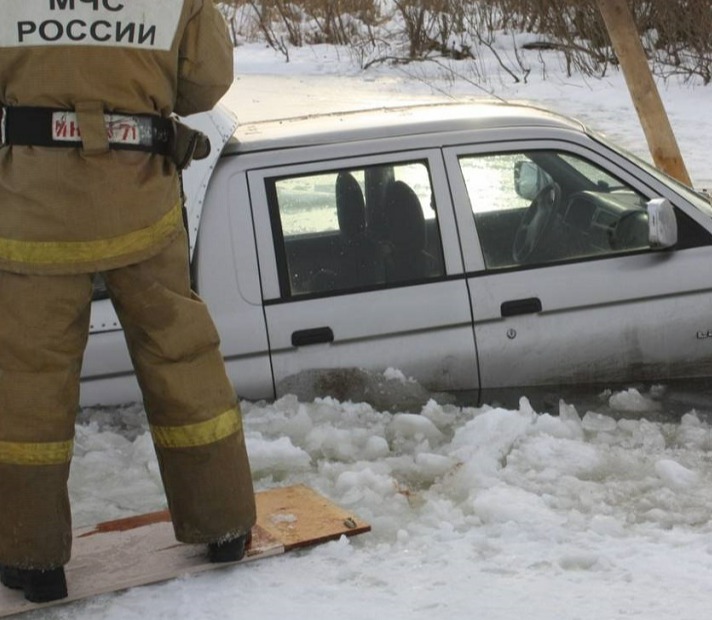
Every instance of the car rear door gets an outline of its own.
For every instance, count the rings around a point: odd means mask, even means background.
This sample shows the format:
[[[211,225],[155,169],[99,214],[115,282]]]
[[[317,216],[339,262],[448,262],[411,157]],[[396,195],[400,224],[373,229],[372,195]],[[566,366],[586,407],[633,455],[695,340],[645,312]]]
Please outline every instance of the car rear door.
[[[355,368],[378,370],[396,368],[433,390],[477,389],[479,383],[471,311],[441,154],[437,149],[343,159],[314,155],[312,162],[259,169],[248,174],[273,372],[278,395],[280,382],[306,369]]]
[[[561,139],[517,141],[515,137],[501,145],[458,146],[446,151],[446,164],[451,178],[469,286],[479,357],[481,386],[485,395],[516,386],[553,386],[596,383],[604,386],[668,378],[710,375],[712,348],[699,334],[707,332],[712,304],[712,277],[705,267],[712,259],[712,240],[701,219],[675,195],[620,156],[593,142],[587,146],[562,134]],[[527,182],[543,185],[555,180],[562,194],[554,233],[544,236],[539,250],[523,260],[515,245],[533,196],[522,197]],[[645,200],[661,195],[676,203],[680,240],[675,250],[655,251],[648,246]],[[541,213],[533,218],[529,212],[529,231],[545,218]],[[539,170],[525,180],[514,175],[524,175],[526,170]],[[624,225],[615,218],[626,216]]]

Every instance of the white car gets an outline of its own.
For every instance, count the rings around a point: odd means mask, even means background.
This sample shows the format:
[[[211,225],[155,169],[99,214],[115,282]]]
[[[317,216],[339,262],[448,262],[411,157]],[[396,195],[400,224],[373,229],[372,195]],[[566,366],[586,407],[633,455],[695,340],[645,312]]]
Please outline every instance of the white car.
[[[705,197],[677,183],[590,132],[578,122],[529,106],[494,103],[454,103],[420,105],[318,115],[238,125],[225,108],[192,120],[212,136],[215,158],[192,165],[185,177],[195,288],[208,304],[220,332],[228,371],[242,398],[274,399],[296,374],[317,370],[326,377],[347,369],[398,369],[430,390],[466,394],[471,403],[506,393],[560,392],[570,386],[604,387],[709,378],[712,367],[712,207]],[[83,404],[126,402],[139,397],[122,333],[108,299],[96,299],[83,374]]]

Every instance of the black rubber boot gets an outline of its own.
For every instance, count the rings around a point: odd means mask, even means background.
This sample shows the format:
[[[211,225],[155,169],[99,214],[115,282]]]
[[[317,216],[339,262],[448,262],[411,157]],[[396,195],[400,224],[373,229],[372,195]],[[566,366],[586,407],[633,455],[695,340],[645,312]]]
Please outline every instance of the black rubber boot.
[[[208,544],[208,558],[211,563],[217,563],[238,562],[244,557],[247,547],[251,540],[251,531],[246,534],[236,538],[225,541],[212,543]]]
[[[12,589],[24,589],[24,583],[20,575],[19,569],[2,565],[0,565],[0,582],[5,586]]]
[[[22,569],[0,565],[0,581],[8,588],[24,590],[25,598],[31,602],[42,603],[62,599],[68,596],[65,574],[63,567],[45,570],[33,569]]]

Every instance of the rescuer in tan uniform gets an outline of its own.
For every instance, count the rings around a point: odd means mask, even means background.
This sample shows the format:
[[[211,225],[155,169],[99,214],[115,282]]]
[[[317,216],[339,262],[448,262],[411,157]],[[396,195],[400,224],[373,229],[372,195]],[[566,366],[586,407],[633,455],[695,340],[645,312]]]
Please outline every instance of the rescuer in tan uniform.
[[[233,81],[232,48],[223,19],[210,0],[0,0],[0,103],[3,107],[0,142],[0,499],[0,576],[4,585],[22,590],[29,600],[40,601],[66,597],[63,566],[70,558],[71,526],[67,484],[78,401],[80,368],[88,334],[93,274],[101,271],[120,319],[142,392],[177,538],[186,543],[207,543],[211,561],[239,560],[255,518],[254,496],[237,398],[224,370],[217,332],[203,303],[190,291],[186,234],[182,220],[178,167],[190,159],[197,135],[175,130],[170,114],[185,115],[211,109]]]

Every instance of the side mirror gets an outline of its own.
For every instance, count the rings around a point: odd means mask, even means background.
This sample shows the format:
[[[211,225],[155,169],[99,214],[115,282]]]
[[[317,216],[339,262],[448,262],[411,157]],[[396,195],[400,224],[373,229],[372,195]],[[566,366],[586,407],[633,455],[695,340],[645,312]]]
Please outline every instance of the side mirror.
[[[542,169],[536,164],[530,161],[523,160],[515,161],[514,168],[514,187],[517,195],[527,200],[533,200],[543,188],[552,182],[551,177]]]
[[[649,238],[650,247],[654,249],[663,249],[672,247],[677,243],[678,237],[678,231],[677,222],[673,207],[667,199],[661,198],[651,199],[647,204],[648,216]]]

